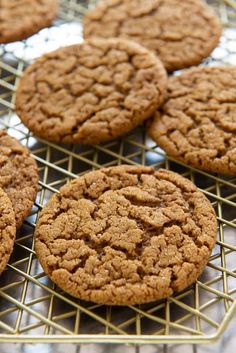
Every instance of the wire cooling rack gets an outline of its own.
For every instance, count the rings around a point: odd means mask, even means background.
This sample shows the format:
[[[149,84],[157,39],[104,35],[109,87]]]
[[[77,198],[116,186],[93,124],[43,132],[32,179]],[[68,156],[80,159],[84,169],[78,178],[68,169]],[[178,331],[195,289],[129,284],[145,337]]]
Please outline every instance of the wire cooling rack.
[[[41,31],[27,40],[0,46],[0,127],[8,129],[9,133],[16,137],[25,145],[29,147],[40,168],[40,179],[38,196],[31,214],[18,233],[14,251],[7,269],[0,279],[0,342],[77,342],[153,344],[164,343],[203,343],[212,342],[220,337],[236,310],[236,178],[210,174],[188,167],[169,158],[146,136],[143,128],[137,129],[129,135],[104,145],[83,147],[79,145],[73,146],[58,145],[34,138],[14,113],[15,90],[23,70],[29,62],[38,56],[57,47],[82,41],[82,32],[81,19],[91,1],[62,0],[61,5],[61,14],[53,27]],[[195,182],[211,201],[216,211],[219,223],[217,243],[206,269],[197,282],[185,291],[163,301],[141,306],[117,307],[103,306],[77,300],[67,295],[54,285],[43,272],[35,255],[33,235],[38,213],[50,197],[67,181],[91,170],[124,163],[152,165],[157,168],[162,167],[178,172]],[[220,45],[203,65],[232,64],[236,62],[236,2],[231,0],[208,1],[218,12],[225,27]]]

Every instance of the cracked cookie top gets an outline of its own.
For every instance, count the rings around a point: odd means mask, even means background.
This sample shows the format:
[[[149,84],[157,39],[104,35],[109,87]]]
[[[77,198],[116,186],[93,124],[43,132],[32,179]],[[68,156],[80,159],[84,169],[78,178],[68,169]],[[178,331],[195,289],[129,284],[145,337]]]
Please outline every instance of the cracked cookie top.
[[[56,16],[58,11],[58,0],[0,0],[0,43],[6,43],[24,39],[39,31],[41,29],[50,25],[53,20]]]
[[[7,134],[6,130],[0,130],[0,187],[6,192],[12,203],[15,214],[17,229],[21,226],[25,218],[29,213],[36,197],[38,186],[38,169],[35,160],[30,156],[30,152],[26,147],[22,146],[20,142],[13,137]]]
[[[6,266],[8,262],[13,249],[15,239],[16,231],[16,226],[15,215],[12,206],[11,202],[6,193],[0,188],[0,274],[2,273]]]
[[[23,122],[37,135],[47,140],[58,142],[73,143],[98,143],[110,140],[129,131],[151,116],[163,101],[167,83],[166,72],[158,58],[146,49],[133,42],[120,39],[101,40],[97,39],[85,42],[81,44],[65,47],[45,55],[27,68],[18,88],[16,100],[16,110]]]
[[[216,217],[209,201],[190,181],[175,173],[165,170],[156,171],[152,168],[139,166],[118,166],[88,173],[62,187],[59,194],[55,194],[42,211],[36,226],[36,253],[44,270],[57,285],[70,294],[81,299],[106,304],[126,305],[150,302],[172,295],[174,291],[180,291],[195,281],[206,265],[216,239]]]
[[[94,9],[91,10],[86,14],[84,22],[84,35],[86,39],[94,36],[107,38],[112,37],[120,37],[134,40],[156,53],[160,58],[168,71],[172,71],[199,64],[205,58],[206,58],[217,45],[222,31],[220,22],[213,10],[201,0],[113,0],[101,0]]]
[[[194,167],[214,172],[229,174],[236,174],[236,67],[225,66],[220,67],[196,68],[187,71],[181,75],[169,79],[167,97],[165,102],[160,111],[156,113],[153,121],[149,126],[149,133],[159,146],[165,150],[169,155]]]

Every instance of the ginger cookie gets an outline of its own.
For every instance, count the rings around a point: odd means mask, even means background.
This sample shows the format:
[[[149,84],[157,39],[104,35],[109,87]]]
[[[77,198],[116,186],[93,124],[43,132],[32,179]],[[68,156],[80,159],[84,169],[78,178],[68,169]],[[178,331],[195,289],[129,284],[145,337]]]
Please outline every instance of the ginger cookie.
[[[0,274],[2,273],[6,266],[8,262],[13,249],[16,232],[16,224],[15,215],[12,206],[11,202],[6,193],[0,188]]]
[[[25,218],[29,213],[36,197],[38,186],[38,169],[35,160],[30,156],[30,152],[26,147],[22,146],[20,142],[13,137],[8,135],[6,131],[0,129],[0,187],[6,192],[12,203],[15,214],[17,229],[21,226]]]
[[[187,71],[181,75],[169,79],[167,98],[160,111],[156,113],[153,121],[149,126],[149,132],[151,136],[157,143],[162,148],[171,156],[185,163],[197,168],[212,172],[230,174],[236,175],[236,67],[223,67],[194,68]]]
[[[91,172],[69,183],[60,189],[59,194],[55,194],[42,211],[36,226],[35,238],[36,252],[44,271],[57,285],[70,294],[81,299],[104,304],[125,305],[145,303],[164,298],[184,289],[195,281],[204,269],[215,243],[217,227],[215,213],[209,201],[190,181],[175,173],[165,170],[156,171],[152,168],[140,166],[118,166]]]
[[[213,10],[207,4],[200,0],[124,0],[101,0],[94,9],[90,10],[86,15],[84,21],[84,36],[86,39],[94,36],[107,38],[112,37],[120,37],[134,40],[151,50],[158,55],[166,68],[169,72],[199,64],[203,59],[207,57],[217,45],[221,36],[222,28],[219,20]]]
[[[17,91],[16,104],[16,110],[22,121],[35,135],[50,141],[66,143],[99,143],[113,139],[131,130],[151,116],[163,101],[167,83],[167,76],[162,64],[154,54],[134,42],[120,39],[99,40],[95,39],[80,44],[65,47],[45,55],[27,68],[21,80]]]
[[[15,41],[22,40],[36,33],[41,29],[50,25],[56,16],[58,11],[58,0],[0,0],[0,43],[6,43]]]

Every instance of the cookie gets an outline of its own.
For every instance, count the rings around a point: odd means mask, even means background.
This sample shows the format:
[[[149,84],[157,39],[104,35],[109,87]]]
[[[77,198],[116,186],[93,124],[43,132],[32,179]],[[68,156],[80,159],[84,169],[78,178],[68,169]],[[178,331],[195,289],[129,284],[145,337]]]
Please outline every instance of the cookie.
[[[58,11],[58,0],[0,0],[0,43],[6,43],[15,41],[22,40],[36,33],[41,29],[50,25],[56,16]]]
[[[166,73],[161,62],[148,50],[133,42],[120,39],[98,40],[90,40],[81,44],[65,47],[45,55],[27,68],[17,90],[16,103],[16,110],[22,121],[35,135],[50,141],[66,143],[99,143],[113,139],[131,130],[152,115],[156,109],[163,101],[167,83]]]
[[[35,160],[30,156],[30,152],[26,147],[22,146],[20,142],[13,137],[8,135],[6,131],[0,129],[0,187],[6,192],[12,203],[15,214],[17,229],[21,226],[26,216],[29,214],[35,199],[37,193],[38,177],[38,169]]]
[[[12,206],[11,202],[6,193],[0,188],[0,274],[2,273],[6,266],[8,262],[13,249],[16,232],[16,224],[15,215]]]
[[[214,212],[209,201],[190,181],[175,173],[165,170],[156,171],[152,168],[140,166],[118,166],[91,172],[73,181],[62,187],[59,194],[55,194],[40,214],[35,233],[36,253],[45,272],[57,285],[74,297],[103,304],[120,305],[139,304],[154,301],[171,295],[176,291],[180,291],[194,282],[203,271],[215,242],[217,226]]]
[[[167,98],[165,103],[159,112],[156,113],[153,121],[149,126],[149,132],[151,136],[157,143],[162,148],[171,156],[185,163],[197,168],[212,172],[230,174],[236,175],[236,71],[236,67],[223,67],[195,68],[187,71],[181,75],[169,79]]]
[[[201,0],[125,0],[101,0],[94,9],[90,10],[86,15],[84,21],[84,36],[86,39],[94,36],[107,38],[112,37],[120,37],[134,40],[156,53],[160,58],[169,72],[199,64],[203,59],[207,57],[218,44],[222,30],[220,22],[213,10]]]

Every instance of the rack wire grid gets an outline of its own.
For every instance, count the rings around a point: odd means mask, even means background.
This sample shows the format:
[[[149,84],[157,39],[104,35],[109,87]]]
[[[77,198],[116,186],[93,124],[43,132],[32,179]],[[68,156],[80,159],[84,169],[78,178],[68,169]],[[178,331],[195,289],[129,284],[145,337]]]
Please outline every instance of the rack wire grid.
[[[227,177],[194,169],[165,156],[164,152],[147,137],[142,126],[129,135],[103,145],[88,146],[74,145],[57,145],[34,137],[21,122],[14,112],[15,90],[22,72],[29,62],[38,56],[57,47],[82,41],[82,29],[81,20],[88,7],[92,5],[90,1],[62,0],[60,17],[51,28],[44,29],[27,40],[0,46],[0,125],[31,149],[32,154],[38,163],[40,172],[39,192],[31,214],[18,232],[13,255],[9,264],[0,281],[0,342],[60,342],[157,344],[162,343],[209,343],[218,339],[223,333],[236,310],[236,177]],[[116,307],[104,306],[77,300],[64,293],[52,283],[44,273],[35,255],[33,235],[38,213],[53,193],[69,180],[77,177],[88,171],[124,163],[152,165],[157,168],[162,167],[175,171],[192,180],[205,194],[210,200],[216,212],[219,224],[217,242],[206,269],[203,274],[193,286],[165,300],[141,306]],[[233,64],[236,60],[236,2],[232,0],[208,1],[218,12],[225,27],[221,42],[204,65]]]

